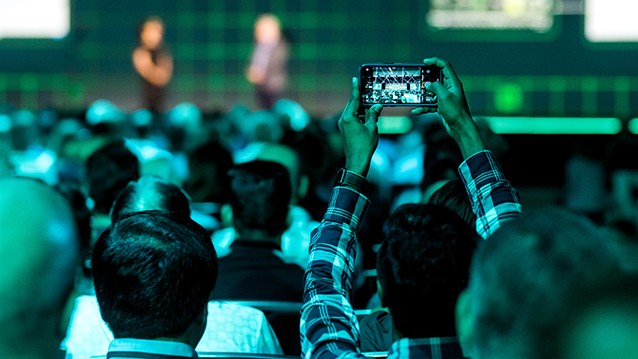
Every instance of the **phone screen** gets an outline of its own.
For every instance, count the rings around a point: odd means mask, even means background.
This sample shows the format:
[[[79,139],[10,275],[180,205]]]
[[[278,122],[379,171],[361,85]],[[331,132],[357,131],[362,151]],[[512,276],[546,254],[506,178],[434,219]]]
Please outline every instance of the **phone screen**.
[[[370,106],[374,104],[381,104],[384,106],[436,106],[437,102],[436,95],[426,90],[426,84],[440,80],[440,69],[435,66],[430,66],[422,64],[365,64],[360,67],[360,83],[361,103],[365,106]]]

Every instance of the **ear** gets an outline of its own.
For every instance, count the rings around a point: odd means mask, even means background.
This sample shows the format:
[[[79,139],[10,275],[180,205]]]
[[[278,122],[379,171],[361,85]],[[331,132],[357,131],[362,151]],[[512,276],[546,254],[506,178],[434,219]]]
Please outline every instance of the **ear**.
[[[223,204],[220,210],[220,216],[223,227],[232,227],[233,225],[233,214],[232,207],[230,204],[226,203],[224,204]]]
[[[471,297],[467,289],[465,289],[460,294],[456,303],[455,320],[457,335],[465,357],[472,357],[471,349],[473,340],[472,331],[472,320]]]

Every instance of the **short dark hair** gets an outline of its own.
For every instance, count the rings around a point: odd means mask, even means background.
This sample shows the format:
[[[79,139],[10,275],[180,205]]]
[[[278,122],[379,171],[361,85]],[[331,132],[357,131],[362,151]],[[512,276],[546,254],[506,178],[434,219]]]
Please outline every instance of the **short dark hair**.
[[[217,257],[209,236],[204,228],[186,216],[163,211],[143,211],[129,214],[109,226],[100,236],[93,249],[92,264],[96,295],[102,317],[109,326],[116,338],[128,337],[146,339],[177,336],[184,333],[206,306],[217,279]]]
[[[138,212],[142,210],[164,210],[181,214],[186,216],[190,216],[190,199],[187,193],[178,186],[172,183],[165,181],[161,177],[153,175],[145,175],[138,180],[130,183],[122,190],[115,201],[111,210],[111,221],[115,222],[127,214],[133,212]]]
[[[256,160],[237,165],[229,171],[232,193],[230,201],[233,211],[233,220],[235,229],[241,234],[250,231],[260,231],[272,236],[279,235],[285,231],[287,215],[292,193],[288,170],[281,164],[269,161]]]
[[[136,181],[140,176],[140,163],[137,157],[126,145],[124,139],[118,139],[104,145],[91,154],[86,161],[86,174],[89,187],[89,196],[94,202],[93,210],[100,213],[108,214],[119,192],[131,181]]]
[[[471,226],[474,227],[476,222],[476,215],[474,214],[470,200],[464,185],[460,178],[456,178],[448,181],[438,189],[432,193],[428,201],[428,202],[446,207],[454,211]]]
[[[385,223],[385,236],[378,253],[377,264],[378,278],[383,290],[383,304],[387,306],[392,316],[395,327],[403,336],[413,338],[451,336],[456,335],[454,324],[455,305],[459,294],[467,286],[469,267],[477,234],[468,224],[450,209],[432,204],[403,204],[397,208]]]

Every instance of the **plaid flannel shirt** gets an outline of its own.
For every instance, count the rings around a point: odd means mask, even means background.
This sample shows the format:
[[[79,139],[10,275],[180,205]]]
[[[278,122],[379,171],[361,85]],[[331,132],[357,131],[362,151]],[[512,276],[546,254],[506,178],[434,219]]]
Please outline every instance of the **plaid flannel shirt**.
[[[305,275],[304,302],[300,324],[303,356],[307,358],[364,358],[360,351],[360,334],[359,325],[349,300],[352,291],[354,271],[353,265],[356,254],[357,235],[370,202],[364,195],[346,187],[335,187],[326,212],[321,223],[312,233],[310,245],[310,259]],[[459,169],[472,203],[473,209],[477,216],[476,224],[478,233],[485,238],[499,227],[501,223],[522,213],[518,193],[503,176],[491,152],[482,151],[475,154],[462,163]],[[404,338],[394,343],[388,354],[388,358],[446,358],[446,353],[454,348],[458,348],[458,342],[444,338],[428,338],[418,339]]]

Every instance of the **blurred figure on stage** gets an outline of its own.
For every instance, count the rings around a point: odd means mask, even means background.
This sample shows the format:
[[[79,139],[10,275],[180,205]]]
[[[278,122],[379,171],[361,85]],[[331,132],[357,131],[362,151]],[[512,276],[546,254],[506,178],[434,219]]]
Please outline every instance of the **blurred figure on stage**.
[[[255,86],[256,98],[259,107],[266,109],[270,109],[275,102],[281,97],[285,89],[287,78],[287,65],[289,57],[289,44],[283,34],[281,24],[277,16],[269,13],[258,15],[254,24],[254,46],[249,66],[247,70],[247,79]]]
[[[156,115],[163,112],[164,108],[167,87],[172,77],[173,71],[173,60],[172,55],[165,46],[164,37],[165,28],[163,20],[156,16],[150,16],[143,21],[139,28],[138,37],[139,42],[132,55],[132,61],[135,69],[142,81],[142,94],[144,106]]]

